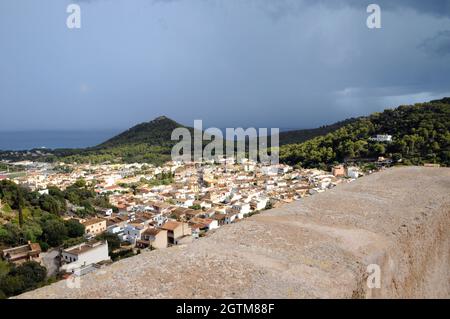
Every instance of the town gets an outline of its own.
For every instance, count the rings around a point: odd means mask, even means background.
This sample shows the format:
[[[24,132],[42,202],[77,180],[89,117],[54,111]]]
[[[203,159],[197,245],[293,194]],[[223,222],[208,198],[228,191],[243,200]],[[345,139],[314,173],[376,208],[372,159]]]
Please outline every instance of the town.
[[[159,168],[149,164],[106,164],[96,165],[84,164],[46,163],[27,161],[4,163],[9,169],[0,176],[0,180],[9,180],[33,192],[38,192],[43,198],[56,188],[68,192],[77,184],[94,189],[96,197],[108,200],[97,201],[104,204],[87,209],[86,205],[77,205],[66,199],[67,205],[65,211],[58,212],[64,221],[75,221],[83,226],[84,232],[81,240],[56,247],[40,247],[39,243],[30,241],[21,246],[4,248],[1,254],[6,261],[19,265],[27,261],[36,261],[46,267],[49,272],[59,278],[67,278],[71,276],[81,276],[102,267],[116,260],[137,254],[144,250],[165,249],[175,245],[187,245],[205,236],[209,236],[217,229],[243,220],[264,210],[274,208],[325,191],[342,183],[347,183],[371,172],[355,166],[335,165],[330,172],[314,169],[295,168],[284,164],[265,165],[244,159],[238,163],[232,158],[222,158],[205,162],[169,162]],[[381,157],[379,163],[386,163]],[[111,248],[112,240],[116,244]]]

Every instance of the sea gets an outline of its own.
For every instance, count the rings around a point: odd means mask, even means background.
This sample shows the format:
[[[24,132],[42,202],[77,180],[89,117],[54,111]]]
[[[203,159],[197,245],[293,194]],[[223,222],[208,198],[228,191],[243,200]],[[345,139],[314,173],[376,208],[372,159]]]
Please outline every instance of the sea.
[[[0,131],[0,151],[16,151],[36,149],[40,148],[45,149],[72,148],[82,148],[95,146],[115,136],[123,131],[123,129],[109,130],[75,131]],[[295,130],[295,128],[280,128],[280,132]],[[224,138],[226,135],[225,128],[220,130],[223,132]]]
[[[95,146],[111,138],[120,133],[120,130],[99,130],[95,131],[15,131],[0,131],[0,150],[9,150],[13,151],[22,150],[27,150],[39,148],[55,149],[60,148],[81,148]]]

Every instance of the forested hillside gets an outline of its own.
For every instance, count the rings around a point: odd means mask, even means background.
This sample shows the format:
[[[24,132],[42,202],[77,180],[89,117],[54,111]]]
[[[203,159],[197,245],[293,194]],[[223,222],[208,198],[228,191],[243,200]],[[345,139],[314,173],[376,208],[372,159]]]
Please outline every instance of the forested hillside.
[[[279,144],[281,145],[302,143],[306,141],[314,138],[320,136],[325,135],[338,129],[346,125],[354,122],[358,120],[357,118],[348,119],[338,122],[334,123],[330,125],[325,125],[317,128],[309,129],[294,130],[290,131],[280,132],[279,137]]]
[[[84,163],[89,162],[93,163],[114,162],[124,162],[128,163],[139,162],[145,162],[160,165],[167,161],[170,161],[171,148],[178,141],[171,141],[171,135],[173,130],[184,126],[164,116],[161,116],[149,122],[142,123],[135,126],[99,145],[91,148],[81,149],[63,149],[54,151],[54,157],[48,160],[62,160],[66,162],[73,162]],[[193,128],[186,127],[191,133],[193,136]]]
[[[426,162],[433,163],[439,163],[446,166],[450,166],[450,98],[408,106],[401,106],[395,109],[373,114],[360,119],[324,136],[317,137],[301,144],[293,144],[282,146],[280,150],[280,160],[293,165],[299,165],[305,167],[326,167],[337,162],[342,162],[347,159],[369,158],[381,156],[387,156],[406,164],[420,165]],[[389,143],[371,142],[370,138],[378,134],[388,134],[393,136],[393,142]]]
[[[401,106],[395,109],[390,109],[364,117],[348,119],[334,124],[314,129],[284,132],[280,133],[280,160],[285,163],[307,167],[328,167],[334,163],[349,159],[370,158],[386,156],[402,163],[419,165],[425,162],[438,163],[449,167],[449,156],[450,98],[408,106]],[[171,141],[171,133],[175,128],[184,126],[166,117],[160,117],[152,121],[140,124],[95,147],[83,149],[61,149],[49,151],[38,159],[48,161],[63,161],[69,163],[103,163],[107,162],[122,163],[144,162],[159,165],[171,160],[171,148],[178,141]],[[14,161],[26,159],[33,160],[37,159],[26,152],[2,152],[0,158]],[[388,134],[393,136],[393,143],[372,142],[368,139],[378,134]],[[185,127],[190,131],[193,137],[193,128]],[[210,141],[203,141],[205,145]]]
[[[142,123],[135,126],[122,133],[95,147],[95,149],[101,149],[134,144],[145,144],[155,146],[170,146],[174,143],[171,139],[171,134],[173,130],[179,127],[185,127],[180,124],[164,116],[161,116],[149,122]]]

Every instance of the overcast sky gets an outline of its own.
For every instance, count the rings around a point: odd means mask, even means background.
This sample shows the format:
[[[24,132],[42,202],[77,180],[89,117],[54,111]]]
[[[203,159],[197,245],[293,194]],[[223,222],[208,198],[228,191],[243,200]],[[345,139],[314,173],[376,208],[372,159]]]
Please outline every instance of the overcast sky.
[[[450,95],[450,1],[374,0],[370,1],[350,0],[125,0],[0,0],[0,98],[1,130],[70,129],[120,129],[164,115],[192,127],[194,119],[204,119],[204,126],[229,127],[251,127],[309,128],[403,104],[425,101]],[[66,25],[66,8],[71,1],[81,5],[81,29],[68,29]],[[382,29],[368,29],[366,6],[372,2],[378,3],[382,10]]]

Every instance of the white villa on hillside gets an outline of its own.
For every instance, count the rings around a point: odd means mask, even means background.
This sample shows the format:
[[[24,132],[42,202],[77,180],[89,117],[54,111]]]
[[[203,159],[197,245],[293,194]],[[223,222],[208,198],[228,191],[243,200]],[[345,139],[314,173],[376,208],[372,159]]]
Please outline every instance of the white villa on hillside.
[[[108,252],[108,245],[107,241],[98,241],[91,243],[83,243],[66,249],[61,252],[61,258],[66,264],[61,267],[61,271],[62,270],[76,274],[81,275],[83,271],[102,261],[106,261],[110,260]]]
[[[392,135],[383,134],[379,134],[374,137],[370,138],[371,141],[382,142],[392,142]]]

